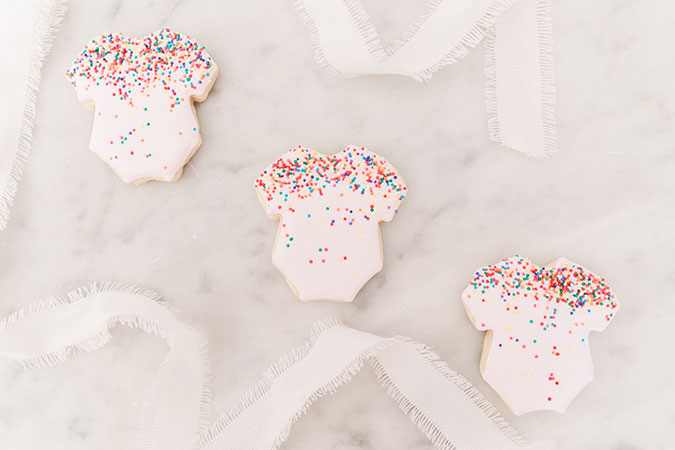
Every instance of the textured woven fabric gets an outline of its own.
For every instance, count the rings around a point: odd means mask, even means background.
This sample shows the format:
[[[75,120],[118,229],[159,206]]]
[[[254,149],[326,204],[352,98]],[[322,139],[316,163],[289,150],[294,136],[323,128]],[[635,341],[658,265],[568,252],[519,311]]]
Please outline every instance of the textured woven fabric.
[[[409,76],[421,81],[429,79],[436,70],[456,62],[468,54],[471,49],[484,39],[486,50],[486,89],[488,124],[490,139],[539,159],[556,151],[555,115],[554,111],[555,93],[551,8],[551,0],[432,0],[427,14],[420,18],[404,36],[390,47],[385,47],[359,0],[298,0],[297,5],[311,32],[311,40],[317,60],[334,74],[349,77],[367,74],[395,74]]]
[[[2,47],[5,68],[0,73],[0,86],[4,86],[0,108],[0,231],[6,227],[9,216],[9,212],[29,152],[38,91],[40,84],[42,66],[51,49],[51,44],[65,10],[66,0],[25,0],[0,2],[0,41],[4,43]]]

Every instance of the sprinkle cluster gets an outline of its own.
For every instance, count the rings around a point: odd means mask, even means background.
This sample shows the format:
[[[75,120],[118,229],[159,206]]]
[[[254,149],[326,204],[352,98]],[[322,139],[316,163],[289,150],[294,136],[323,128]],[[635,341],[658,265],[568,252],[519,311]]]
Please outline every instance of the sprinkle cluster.
[[[475,273],[471,285],[474,290],[483,294],[489,289],[498,289],[506,310],[517,312],[519,307],[516,303],[529,300],[534,309],[540,303],[546,304],[542,310],[544,314],[538,324],[544,330],[557,327],[556,318],[561,311],[561,306],[565,306],[571,316],[581,308],[590,313],[592,308],[602,307],[607,309],[605,320],[610,321],[617,304],[615,296],[611,288],[606,284],[605,280],[579,266],[572,263],[556,267],[540,267],[533,264],[526,258],[516,257],[503,260],[497,264],[484,267]],[[532,318],[529,323],[535,323]]]
[[[322,155],[310,149],[299,146],[289,151],[276,161],[256,179],[256,187],[266,202],[276,203],[279,210],[286,208],[289,212],[295,212],[293,201],[321,198],[329,191],[337,190],[342,198],[345,194],[357,197],[360,201],[351,208],[342,208],[345,222],[353,223],[359,217],[369,221],[380,203],[386,203],[388,209],[396,209],[405,196],[407,188],[394,169],[386,160],[363,148],[349,147],[334,155]],[[325,210],[330,212],[332,205],[325,205]]]
[[[187,37],[166,28],[139,40],[118,34],[105,34],[91,41],[76,60],[66,74],[74,87],[83,82],[91,86],[107,86],[112,88],[112,96],[133,106],[140,96],[149,96],[149,88],[158,88],[164,91],[170,102],[171,111],[177,106],[183,104],[202,84],[207,85],[215,69],[214,63],[203,47]]]

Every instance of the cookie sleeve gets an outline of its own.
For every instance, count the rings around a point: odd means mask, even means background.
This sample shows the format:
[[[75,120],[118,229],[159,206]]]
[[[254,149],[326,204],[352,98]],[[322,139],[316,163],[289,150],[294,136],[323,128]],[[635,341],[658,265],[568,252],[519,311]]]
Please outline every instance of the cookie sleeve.
[[[613,298],[605,301],[601,304],[591,306],[585,310],[586,316],[586,320],[585,318],[587,328],[591,331],[596,331],[600,332],[605,330],[605,329],[614,318],[619,308],[619,305],[614,296]]]
[[[182,97],[202,98],[206,95],[214,81],[217,74],[217,67],[214,61],[204,47],[186,35],[164,29],[148,36],[156,52],[160,52],[162,56],[169,58],[173,69],[171,79],[172,87],[178,91]]]
[[[384,194],[382,198],[378,199],[377,208],[378,208],[376,217],[379,222],[387,222],[391,221],[397,212],[401,202],[405,198],[405,194],[402,190],[392,189]],[[374,204],[368,206],[375,206]]]
[[[613,290],[607,283],[605,279],[587,269],[584,269],[577,265],[575,266],[582,270],[573,280],[569,289],[574,293],[576,298],[582,298],[584,303],[580,305],[575,313],[575,323],[579,323],[589,331],[603,331],[613,319],[619,307],[619,303]],[[574,264],[562,258],[563,260],[574,266]]]
[[[201,47],[202,51],[198,60],[194,62],[193,75],[195,78],[194,82],[192,80],[186,85],[187,95],[197,99],[203,99],[205,95],[209,92],[211,86],[214,82],[217,75],[217,67],[215,63],[203,47]]]
[[[517,256],[505,259],[496,264],[482,267],[474,271],[472,280],[462,294],[462,298],[465,309],[474,326],[479,330],[494,330],[502,324],[509,323],[513,315],[513,311],[509,311],[510,306],[504,304],[503,293],[505,281],[513,271],[513,267],[520,267],[524,271],[528,262]]]
[[[483,331],[494,328],[496,320],[496,316],[497,308],[494,308],[488,297],[484,294],[480,288],[476,288],[473,282],[465,289],[462,295],[462,299],[466,312],[476,329]]]
[[[85,49],[79,57],[74,61],[66,72],[66,77],[75,90],[79,101],[83,103],[86,103],[94,100],[94,92],[95,86],[92,80],[92,76],[93,64],[88,56],[87,49]]]
[[[397,212],[400,205],[407,193],[407,187],[403,179],[396,169],[385,159],[374,154],[371,154],[375,162],[371,168],[372,173],[368,174],[373,180],[372,187],[369,187],[374,194],[370,197],[370,203],[365,206],[366,214],[372,213],[378,222],[387,222],[391,221]]]
[[[282,209],[282,204],[281,196],[279,191],[280,187],[279,183],[277,183],[272,175],[274,167],[270,166],[258,176],[255,182],[255,187],[260,201],[268,216],[273,217],[279,215]]]

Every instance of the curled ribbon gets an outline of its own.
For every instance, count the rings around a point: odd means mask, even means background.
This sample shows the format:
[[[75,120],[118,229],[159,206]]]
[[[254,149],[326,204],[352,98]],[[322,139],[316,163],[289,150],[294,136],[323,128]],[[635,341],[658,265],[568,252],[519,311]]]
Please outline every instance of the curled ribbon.
[[[486,51],[486,90],[488,127],[491,139],[505,146],[541,159],[557,151],[555,111],[555,78],[553,56],[553,35],[551,13],[551,0],[431,0],[427,14],[420,18],[402,38],[390,47],[385,48],[371,20],[358,0],[297,0],[297,6],[311,33],[311,41],[317,61],[336,75],[351,77],[367,74],[395,74],[409,76],[419,81],[429,80],[434,72],[465,57],[473,47],[484,40]]]

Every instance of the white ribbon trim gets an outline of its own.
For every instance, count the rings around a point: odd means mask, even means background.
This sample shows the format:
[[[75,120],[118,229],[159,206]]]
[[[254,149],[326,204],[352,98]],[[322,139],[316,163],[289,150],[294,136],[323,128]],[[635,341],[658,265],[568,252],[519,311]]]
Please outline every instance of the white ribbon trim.
[[[509,450],[513,449],[546,450],[555,448],[553,444],[542,442],[528,445],[467,380],[453,371],[426,347],[402,337],[386,338],[352,329],[334,320],[323,321],[315,325],[308,342],[283,357],[268,370],[256,386],[208,428],[206,422],[210,412],[210,397],[208,360],[202,337],[189,327],[181,323],[167,307],[158,301],[157,295],[144,289],[108,284],[71,292],[66,297],[49,299],[19,311],[0,323],[0,356],[28,367],[56,365],[67,360],[73,350],[94,351],[110,340],[109,328],[118,323],[137,328],[166,340],[170,350],[161,364],[143,413],[138,449],[167,450],[201,449],[206,450],[266,450],[278,448],[287,437],[293,424],[318,397],[333,392],[358,372],[366,359],[371,362],[382,385],[398,403],[400,407],[440,450]]]
[[[67,9],[67,0],[37,0],[34,7],[30,37],[27,79],[23,80],[25,84],[14,86],[13,89],[25,89],[25,102],[17,112],[21,116],[14,136],[10,136],[10,141],[1,143],[5,151],[0,150],[0,164],[4,165],[9,168],[5,177],[0,173],[0,230],[4,230],[7,226],[16,191],[23,172],[24,166],[29,156],[32,137],[33,125],[36,112],[38,92],[41,84],[42,74],[42,68],[53,46],[53,42]],[[0,10],[1,14],[12,14],[12,6],[7,2],[8,6]],[[9,103],[6,107],[16,107],[15,103]]]
[[[427,14],[420,18],[402,38],[389,48],[384,47],[370,18],[362,7],[360,0],[295,0],[301,16],[310,30],[310,40],[317,62],[335,75],[351,77],[367,74],[397,74],[412,77],[419,81],[429,80],[434,72],[463,58],[485,38],[486,54],[486,91],[489,135],[491,139],[505,146],[538,158],[549,156],[557,151],[555,116],[555,83],[551,10],[551,0],[430,0]]]

